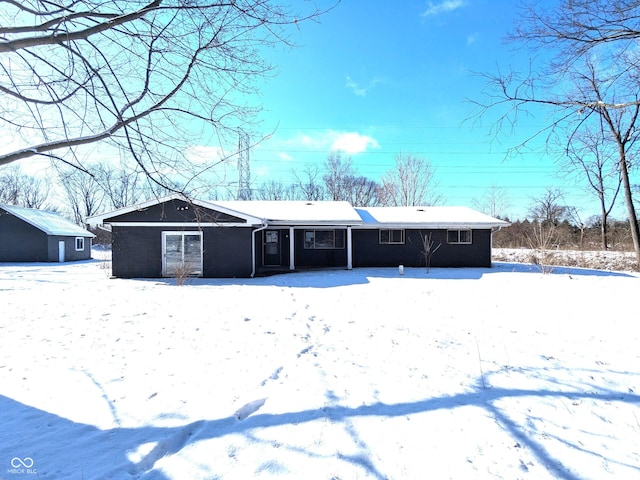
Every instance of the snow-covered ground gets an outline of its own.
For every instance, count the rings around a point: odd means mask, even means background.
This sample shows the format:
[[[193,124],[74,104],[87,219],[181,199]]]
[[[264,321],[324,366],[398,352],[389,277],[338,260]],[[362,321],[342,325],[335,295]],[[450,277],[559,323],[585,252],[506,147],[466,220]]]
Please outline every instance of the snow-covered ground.
[[[536,264],[541,271],[552,271],[555,266],[569,266],[600,269],[609,271],[618,270],[637,271],[637,262],[634,252],[610,250],[606,251],[598,250],[568,250],[552,249],[542,250],[520,249],[496,248],[493,252],[493,259],[499,261]]]
[[[174,280],[112,280],[102,260],[64,264],[0,264],[0,479],[240,479],[263,478],[318,479],[640,479],[640,333],[637,304],[640,274],[557,268],[550,275],[517,263],[496,263],[493,269],[409,269],[367,269],[289,274],[257,279],[194,279],[179,287]]]

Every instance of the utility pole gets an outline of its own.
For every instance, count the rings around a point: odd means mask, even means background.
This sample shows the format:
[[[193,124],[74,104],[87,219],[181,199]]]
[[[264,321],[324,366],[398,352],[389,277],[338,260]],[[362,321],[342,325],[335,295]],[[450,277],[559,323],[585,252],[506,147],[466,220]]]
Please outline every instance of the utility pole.
[[[249,137],[247,133],[241,132],[239,136],[238,153],[238,162],[237,167],[239,176],[238,185],[238,192],[237,196],[238,200],[251,200],[250,173],[249,144]]]

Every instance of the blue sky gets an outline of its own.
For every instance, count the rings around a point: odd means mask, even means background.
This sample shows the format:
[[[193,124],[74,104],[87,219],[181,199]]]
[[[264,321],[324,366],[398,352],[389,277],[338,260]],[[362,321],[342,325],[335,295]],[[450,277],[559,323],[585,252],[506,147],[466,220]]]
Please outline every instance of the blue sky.
[[[344,0],[317,23],[306,23],[291,37],[299,46],[292,50],[270,50],[265,55],[278,68],[262,89],[264,134],[275,132],[272,137],[250,151],[252,184],[256,187],[270,179],[291,183],[291,170],[302,170],[308,163],[322,165],[331,150],[340,149],[352,160],[359,173],[375,180],[392,167],[395,155],[401,152],[416,154],[429,160],[435,168],[440,190],[447,205],[472,205],[473,199],[480,197],[493,185],[506,189],[511,203],[508,213],[513,218],[524,218],[532,197],[538,196],[548,187],[562,187],[567,193],[566,204],[583,206],[585,216],[598,213],[591,194],[557,176],[557,165],[542,150],[543,140],[532,143],[533,153],[506,161],[505,152],[544,125],[545,118],[525,118],[510,135],[498,142],[492,130],[495,118],[485,117],[480,123],[469,120],[476,108],[468,99],[483,99],[484,80],[473,73],[528,67],[529,59],[526,53],[517,54],[503,41],[515,20],[517,2],[481,0],[406,0],[395,2],[384,0]]]

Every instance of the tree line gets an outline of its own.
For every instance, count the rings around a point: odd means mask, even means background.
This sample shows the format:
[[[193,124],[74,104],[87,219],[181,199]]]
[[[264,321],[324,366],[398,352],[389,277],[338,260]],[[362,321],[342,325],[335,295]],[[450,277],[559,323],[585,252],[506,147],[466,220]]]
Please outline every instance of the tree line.
[[[250,191],[250,200],[269,200],[346,201],[355,206],[389,206],[438,205],[443,203],[444,197],[438,188],[437,173],[429,160],[409,153],[400,153],[395,156],[394,166],[377,182],[357,172],[350,157],[344,157],[341,152],[331,152],[322,165],[309,165],[300,171],[292,171],[293,182],[270,181],[258,185]],[[57,211],[71,218],[79,225],[84,225],[84,218],[99,213],[132,205],[169,193],[148,180],[143,171],[129,171],[124,164],[100,164],[93,167],[94,175],[88,175],[73,168],[55,169],[59,182],[23,173],[18,166],[0,168],[0,203]],[[509,221],[511,226],[494,234],[494,246],[505,248],[537,248],[542,243],[548,248],[594,250],[618,249],[623,250],[634,248],[628,223],[598,214],[582,217],[577,207],[568,204],[561,189],[549,188],[531,199],[524,219],[509,218],[510,200],[507,188],[492,185],[480,196],[472,200],[472,207],[491,216]],[[205,197],[212,200],[238,199],[239,190],[231,187],[222,189],[211,186],[208,190],[213,196]],[[55,183],[61,186],[61,192],[54,192],[50,186]]]
[[[357,172],[350,157],[344,157],[341,152],[331,152],[322,165],[310,165],[299,171],[292,171],[293,182],[286,184],[280,181],[268,181],[251,189],[247,199],[262,200],[297,200],[318,201],[323,200],[346,201],[356,206],[387,206],[436,205],[442,203],[444,196],[439,192],[435,170],[428,159],[409,153],[400,153],[395,156],[394,166],[382,176],[381,181],[375,181]],[[55,171],[62,192],[56,192],[51,189],[51,183],[40,177],[26,174],[17,166],[0,168],[0,203],[59,211],[71,217],[77,224],[82,225],[85,218],[107,210],[117,209],[170,193],[171,189],[165,189],[150,181],[141,169],[130,169],[124,164],[100,163],[92,166],[90,175],[71,167],[63,168],[56,166]],[[205,185],[203,194],[202,186],[191,192],[186,186],[180,189],[188,195],[199,198],[203,195],[212,200],[239,199],[239,190],[227,186]]]

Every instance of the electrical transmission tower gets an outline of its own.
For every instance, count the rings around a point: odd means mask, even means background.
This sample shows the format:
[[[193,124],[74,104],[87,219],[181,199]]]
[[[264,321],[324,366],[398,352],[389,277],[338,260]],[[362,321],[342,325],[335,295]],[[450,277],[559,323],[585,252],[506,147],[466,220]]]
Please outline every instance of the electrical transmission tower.
[[[238,163],[237,167],[239,176],[238,187],[238,200],[251,200],[250,173],[249,144],[249,136],[245,133],[240,133],[238,148]]]

